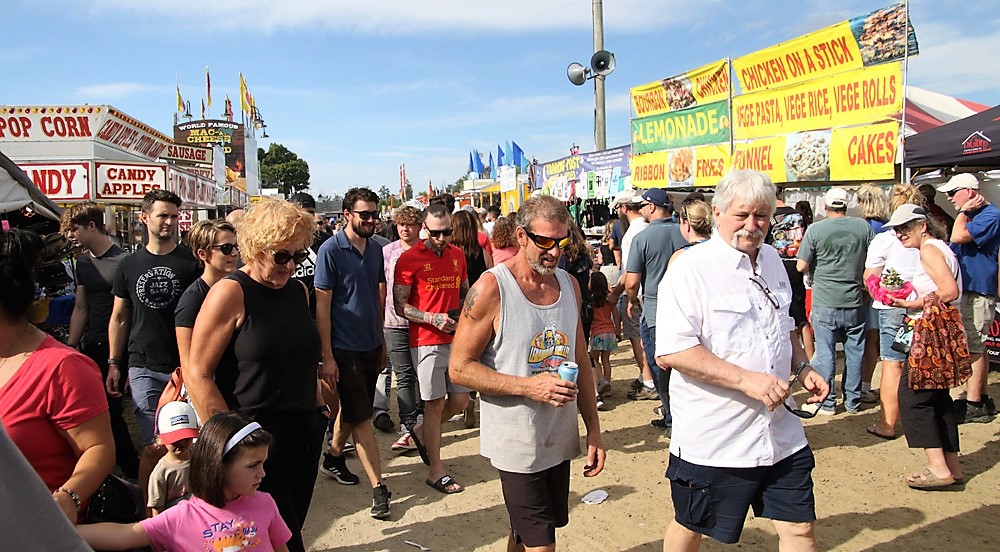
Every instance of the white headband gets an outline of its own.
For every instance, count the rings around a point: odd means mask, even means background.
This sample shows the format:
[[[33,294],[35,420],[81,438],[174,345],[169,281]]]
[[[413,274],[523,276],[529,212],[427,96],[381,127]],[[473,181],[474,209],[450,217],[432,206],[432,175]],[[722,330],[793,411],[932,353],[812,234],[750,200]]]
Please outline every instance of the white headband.
[[[260,424],[256,422],[251,422],[241,429],[226,442],[223,452],[223,457],[227,454],[252,432],[262,428]]]

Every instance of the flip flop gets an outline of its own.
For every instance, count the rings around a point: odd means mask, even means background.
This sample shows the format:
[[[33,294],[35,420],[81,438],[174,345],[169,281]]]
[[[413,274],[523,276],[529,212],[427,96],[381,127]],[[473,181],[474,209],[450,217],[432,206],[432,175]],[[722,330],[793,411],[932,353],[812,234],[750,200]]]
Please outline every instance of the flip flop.
[[[430,465],[429,457],[426,448],[419,439],[415,430],[409,433],[422,461],[426,466]]]
[[[436,481],[425,480],[427,485],[444,494],[454,494],[462,492],[465,489],[455,481],[451,476],[446,474]],[[451,485],[457,486],[459,490],[448,490]]]
[[[918,490],[932,490],[950,487],[956,483],[955,479],[951,477],[946,479],[942,479],[935,475],[929,468],[925,468],[922,472],[911,474],[907,480],[907,484],[910,488]]]
[[[895,434],[890,436],[882,434],[877,432],[877,428],[878,424],[874,424],[867,427],[866,432],[879,438],[886,440],[893,440],[897,438]]]

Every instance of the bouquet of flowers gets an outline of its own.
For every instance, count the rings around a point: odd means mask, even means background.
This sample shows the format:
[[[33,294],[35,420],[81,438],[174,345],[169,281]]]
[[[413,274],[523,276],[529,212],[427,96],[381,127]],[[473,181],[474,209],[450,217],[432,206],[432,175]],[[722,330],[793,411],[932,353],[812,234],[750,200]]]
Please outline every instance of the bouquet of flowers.
[[[895,291],[900,289],[906,284],[895,269],[889,268],[882,275],[880,283],[881,287],[889,291]]]

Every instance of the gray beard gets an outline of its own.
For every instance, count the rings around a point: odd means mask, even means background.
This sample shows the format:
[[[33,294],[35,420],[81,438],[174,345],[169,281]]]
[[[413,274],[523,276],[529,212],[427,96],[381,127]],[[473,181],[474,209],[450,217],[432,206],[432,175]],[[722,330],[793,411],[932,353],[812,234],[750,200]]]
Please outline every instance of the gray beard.
[[[540,260],[534,260],[528,259],[529,264],[534,271],[544,276],[546,276],[554,274],[558,266],[548,267],[542,264]]]

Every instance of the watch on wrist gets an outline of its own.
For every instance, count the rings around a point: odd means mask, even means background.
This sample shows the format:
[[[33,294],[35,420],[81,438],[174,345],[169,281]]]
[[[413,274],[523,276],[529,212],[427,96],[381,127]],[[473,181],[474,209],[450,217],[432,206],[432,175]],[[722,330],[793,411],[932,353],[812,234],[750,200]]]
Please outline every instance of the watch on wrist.
[[[64,487],[59,487],[56,492],[62,492],[68,495],[71,499],[75,505],[78,510],[81,505],[81,500],[78,494],[72,490]]]
[[[322,404],[322,405],[316,407],[317,412],[322,414],[329,415],[333,412],[332,411],[331,407],[327,404]]]

